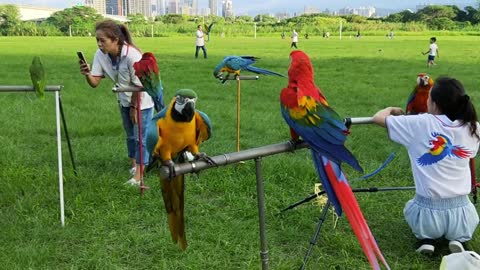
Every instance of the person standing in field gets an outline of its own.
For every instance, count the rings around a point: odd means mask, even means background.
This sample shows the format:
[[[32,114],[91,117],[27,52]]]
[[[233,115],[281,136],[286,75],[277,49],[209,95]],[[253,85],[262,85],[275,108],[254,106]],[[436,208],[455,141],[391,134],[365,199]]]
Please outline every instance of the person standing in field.
[[[295,29],[293,30],[292,39],[291,48],[293,48],[293,47],[297,49],[298,35],[298,34]]]
[[[431,67],[432,65],[436,65],[435,61],[435,57],[439,57],[439,53],[438,46],[436,43],[436,37],[431,37],[430,39],[430,43],[429,50],[421,53],[424,55],[428,54],[427,65],[427,67]]]
[[[197,26],[196,37],[196,47],[195,58],[198,58],[198,53],[200,48],[202,49],[205,60],[207,57],[207,53],[205,45],[204,35],[203,30],[201,25],[199,25]]]
[[[479,216],[468,195],[471,191],[471,179],[469,163],[470,158],[474,158],[478,151],[480,138],[479,133],[480,126],[474,106],[459,80],[447,77],[443,77],[436,80],[430,92],[427,103],[428,113],[413,115],[404,115],[401,108],[389,107],[379,111],[373,116],[374,123],[387,128],[390,139],[405,146],[408,150],[415,186],[415,197],[406,203],[403,211],[405,218],[413,233],[420,243],[417,252],[425,254],[433,254],[438,239],[444,238],[449,241],[448,247],[452,253],[465,252],[465,243],[471,239],[479,223]]]
[[[97,23],[95,30],[98,49],[94,55],[92,67],[82,60],[79,61],[80,67],[80,73],[85,76],[87,82],[93,88],[97,87],[103,78],[108,77],[119,87],[129,87],[134,86],[141,87],[142,85],[133,68],[133,64],[142,58],[142,54],[138,48],[134,45],[129,31],[125,25],[116,23],[112,20],[106,20],[101,22]],[[124,184],[135,185],[140,185],[140,162],[146,165],[148,162],[149,155],[146,149],[146,132],[149,121],[153,115],[153,111],[154,103],[151,97],[145,92],[119,92],[117,95],[120,113],[124,130],[126,134],[127,153],[130,160],[131,170],[130,168],[131,178]],[[140,104],[142,123],[142,136],[141,141],[143,148],[143,161],[140,160],[138,129],[138,125],[136,116],[137,101],[141,97]]]

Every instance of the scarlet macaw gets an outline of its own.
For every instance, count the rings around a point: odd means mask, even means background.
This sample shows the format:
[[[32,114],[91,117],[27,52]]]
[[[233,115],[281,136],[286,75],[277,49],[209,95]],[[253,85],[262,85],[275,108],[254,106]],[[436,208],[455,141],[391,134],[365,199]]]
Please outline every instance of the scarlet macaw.
[[[209,118],[206,114],[195,109],[195,103],[197,99],[197,95],[193,90],[187,89],[182,89],[177,91],[169,106],[158,113],[153,117],[148,127],[147,134],[147,147],[152,156],[149,167],[150,169],[159,159],[162,163],[170,168],[171,175],[169,179],[161,179],[161,189],[164,202],[167,213],[167,217],[172,240],[178,244],[183,251],[187,248],[184,218],[184,175],[176,175],[173,168],[174,164],[173,159],[177,162],[185,162],[184,155],[185,151],[189,151],[198,159],[204,158],[208,160],[205,154],[199,152],[199,145],[211,137],[211,126]]]
[[[297,142],[300,136],[309,144],[312,153],[314,165],[321,182],[327,194],[329,200],[334,206],[336,213],[340,216],[343,209],[373,269],[380,269],[378,259],[388,268],[389,268],[365,220],[349,184],[340,167],[342,161],[359,171],[363,171],[355,157],[344,145],[348,131],[342,119],[329,105],[324,95],[314,83],[313,68],[310,59],[303,51],[296,50],[290,53],[291,63],[288,71],[289,85],[281,91],[280,99],[282,116],[289,126],[292,140]]]
[[[143,86],[146,91],[152,98],[154,102],[154,107],[157,112],[161,111],[164,107],[163,92],[163,88],[156,59],[153,53],[147,52],[142,55],[142,59],[132,65],[135,71],[135,75],[139,78]]]
[[[39,56],[35,56],[32,61],[32,63],[29,70],[30,72],[31,82],[32,80],[33,87],[38,97],[43,100],[45,99],[46,76],[46,73]]]
[[[406,111],[407,114],[412,114],[427,113],[427,101],[429,97],[429,93],[432,87],[434,82],[432,78],[428,75],[424,73],[419,73],[417,77],[417,83],[413,91],[410,95],[407,102]]]
[[[285,77],[285,76],[276,72],[256,67],[251,64],[257,63],[256,62],[259,58],[252,56],[226,56],[215,68],[213,74],[216,78],[219,78],[223,72],[227,72],[229,74],[234,74],[235,76],[239,76],[241,71],[245,70],[259,74],[274,75],[278,76]]]

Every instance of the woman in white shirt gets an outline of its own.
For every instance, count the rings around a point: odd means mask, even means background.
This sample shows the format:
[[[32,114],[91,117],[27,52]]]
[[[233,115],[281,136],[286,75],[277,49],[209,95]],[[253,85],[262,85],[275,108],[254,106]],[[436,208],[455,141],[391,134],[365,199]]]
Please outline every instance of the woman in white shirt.
[[[94,88],[99,85],[102,78],[109,77],[116,84],[120,87],[137,86],[142,86],[140,81],[133,68],[133,64],[141,59],[142,54],[138,48],[134,45],[130,34],[126,26],[122,24],[118,24],[111,20],[106,20],[96,24],[96,37],[98,48],[94,56],[91,70],[87,63],[80,60],[80,71],[85,77],[90,86]],[[131,164],[130,172],[133,177],[125,183],[138,186],[140,182],[140,173],[139,166],[140,160],[138,132],[138,128],[136,116],[137,98],[141,96],[142,130],[143,164],[147,165],[149,156],[146,150],[146,134],[147,126],[153,114],[153,108],[154,104],[152,98],[144,92],[118,92],[118,100],[123,126],[127,137],[126,141],[128,154]]]
[[[464,243],[470,240],[479,222],[479,217],[475,208],[468,198],[471,188],[471,180],[469,164],[469,159],[476,156],[479,146],[479,125],[475,108],[460,82],[452,78],[444,77],[436,80],[430,93],[428,101],[428,114],[393,116],[403,114],[403,109],[391,107],[381,110],[374,115],[374,123],[387,128],[390,139],[405,146],[409,156],[416,189],[415,197],[407,203],[404,209],[405,218],[415,236],[421,242],[417,252],[428,254],[434,253],[436,240],[442,238],[449,240],[449,248],[452,253],[464,251]]]

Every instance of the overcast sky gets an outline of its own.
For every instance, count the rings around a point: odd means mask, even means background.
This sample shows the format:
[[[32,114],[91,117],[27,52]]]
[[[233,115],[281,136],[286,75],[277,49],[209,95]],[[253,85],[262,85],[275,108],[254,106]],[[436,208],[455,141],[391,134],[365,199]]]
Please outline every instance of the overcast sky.
[[[278,11],[283,10],[290,13],[303,10],[304,7],[315,7],[321,10],[327,8],[331,10],[336,10],[340,8],[347,7],[373,6],[378,8],[401,9],[409,8],[414,9],[416,5],[425,3],[438,4],[455,4],[461,6],[468,4],[475,5],[475,0],[459,0],[455,1],[441,0],[403,0],[399,1],[377,0],[296,0],[233,0],[234,13],[239,14],[243,14],[255,12],[266,12],[270,10]],[[82,0],[73,1],[71,0],[0,0],[2,4],[8,3],[30,5],[57,8],[64,8],[69,7],[78,3],[83,3]],[[198,0],[200,8],[208,6],[208,0]],[[221,0],[217,1],[221,4]]]

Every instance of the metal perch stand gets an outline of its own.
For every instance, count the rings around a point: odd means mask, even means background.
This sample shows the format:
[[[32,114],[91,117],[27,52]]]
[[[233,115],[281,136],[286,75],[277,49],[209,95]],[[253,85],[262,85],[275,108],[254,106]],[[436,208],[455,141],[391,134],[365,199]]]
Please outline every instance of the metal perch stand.
[[[46,92],[55,92],[56,116],[57,149],[58,165],[59,196],[60,206],[60,217],[61,225],[64,226],[65,224],[64,204],[63,181],[63,164],[62,160],[61,139],[60,122],[60,118],[62,118],[64,130],[67,139],[69,151],[70,156],[74,170],[75,175],[77,175],[76,170],[73,154],[68,133],[65,119],[62,105],[59,92],[63,89],[63,85],[48,85],[44,88]],[[29,85],[0,85],[0,92],[35,92],[33,87]]]

